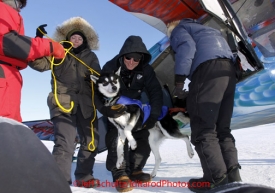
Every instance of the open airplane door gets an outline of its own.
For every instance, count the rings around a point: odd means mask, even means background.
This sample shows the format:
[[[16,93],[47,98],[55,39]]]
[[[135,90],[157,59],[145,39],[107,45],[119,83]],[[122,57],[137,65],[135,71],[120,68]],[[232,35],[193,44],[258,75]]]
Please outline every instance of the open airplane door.
[[[184,18],[191,18],[199,20],[203,24],[219,30],[227,41],[234,55],[238,55],[241,59],[242,67],[242,79],[237,83],[235,95],[234,110],[231,123],[231,129],[237,129],[275,122],[275,116],[275,53],[275,2],[272,0],[171,0],[164,1],[160,0],[108,0],[111,2],[147,23],[158,30],[166,34],[166,25],[170,22]],[[165,37],[149,49],[152,56],[151,64],[154,68],[158,78],[162,85],[166,85],[171,94],[174,88],[174,61],[173,52],[170,47],[169,38]]]

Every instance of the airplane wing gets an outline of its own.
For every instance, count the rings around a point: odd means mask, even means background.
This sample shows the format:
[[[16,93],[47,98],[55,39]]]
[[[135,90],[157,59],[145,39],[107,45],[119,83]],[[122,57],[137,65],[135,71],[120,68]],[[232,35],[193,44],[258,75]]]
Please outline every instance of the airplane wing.
[[[26,121],[22,123],[26,125],[36,134],[36,135],[39,139],[44,140],[54,141],[54,128],[53,124],[50,119],[46,119],[44,120]],[[107,131],[107,118],[102,116],[98,119],[98,125],[100,129],[99,130],[99,135],[101,136],[105,136]],[[98,153],[100,153],[106,150],[107,149],[105,143],[105,137],[101,137],[98,146]],[[76,137],[76,143],[80,143],[79,142]]]
[[[111,2],[137,17],[150,25],[155,28],[166,34],[166,25],[173,21],[180,20],[183,18],[192,18],[197,19],[206,13],[198,0],[194,1],[195,0],[174,0],[170,1],[156,0],[116,0],[108,0]]]

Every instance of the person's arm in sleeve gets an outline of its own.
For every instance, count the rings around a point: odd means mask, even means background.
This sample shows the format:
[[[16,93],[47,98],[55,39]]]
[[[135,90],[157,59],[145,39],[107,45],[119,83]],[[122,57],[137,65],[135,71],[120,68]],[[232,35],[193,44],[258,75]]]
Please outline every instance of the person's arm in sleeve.
[[[50,60],[51,62],[51,57],[44,57],[37,59],[28,63],[28,66],[37,71],[42,72],[49,70],[50,70],[51,63]]]
[[[15,31],[10,31],[10,32],[3,35],[1,33],[0,38],[0,55],[2,55],[13,58],[30,61],[46,56],[53,56],[56,58],[64,58],[65,56],[65,52],[63,46],[57,42],[53,41],[49,39],[41,38],[32,38],[27,36],[21,35],[20,35]]]
[[[90,65],[90,67],[93,69],[91,70],[95,70],[91,73],[94,75],[99,76],[101,72],[101,69],[98,58],[94,52],[91,52],[92,56],[92,61]]]
[[[176,28],[175,34],[174,32],[172,37],[171,35],[171,45],[175,53],[175,70],[174,70],[176,75],[183,75],[188,76],[190,73],[192,62],[194,58],[196,51],[196,45],[193,39],[189,33],[183,28],[182,27],[177,29]]]
[[[163,102],[163,97],[162,88],[159,82],[153,69],[149,64],[144,70],[145,80],[145,88],[148,96],[151,109],[150,115],[146,122],[145,122],[143,127],[146,129],[149,129],[153,127],[158,119],[158,118],[161,113]]]
[[[175,88],[172,94],[180,99],[182,99],[186,98],[188,93],[184,90],[183,89],[185,82],[186,77],[190,74],[192,62],[194,58],[196,50],[196,45],[193,39],[189,33],[182,27],[175,30],[178,30],[174,32],[172,37],[171,38],[171,45],[175,53]]]

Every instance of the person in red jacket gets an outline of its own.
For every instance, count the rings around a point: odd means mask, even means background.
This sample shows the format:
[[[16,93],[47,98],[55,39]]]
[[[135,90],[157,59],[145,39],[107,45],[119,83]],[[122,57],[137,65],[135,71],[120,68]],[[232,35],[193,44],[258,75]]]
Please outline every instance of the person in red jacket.
[[[10,118],[22,122],[20,111],[21,91],[23,80],[19,71],[27,67],[27,63],[37,58],[40,58],[44,56],[53,56],[56,58],[60,59],[65,57],[65,52],[62,45],[49,39],[39,38],[32,38],[24,35],[24,26],[22,17],[19,13],[22,8],[26,6],[26,0],[0,0],[0,71],[0,116]]]

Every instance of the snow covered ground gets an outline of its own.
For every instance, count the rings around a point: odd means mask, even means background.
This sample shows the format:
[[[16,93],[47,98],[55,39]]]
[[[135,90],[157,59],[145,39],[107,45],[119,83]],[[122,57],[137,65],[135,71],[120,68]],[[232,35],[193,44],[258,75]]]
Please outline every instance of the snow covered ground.
[[[236,140],[236,144],[239,154],[239,162],[242,166],[241,175],[243,182],[248,183],[260,184],[268,186],[275,187],[275,130],[275,123],[264,125],[237,130],[233,130],[232,132]],[[184,182],[188,182],[189,178],[202,177],[202,171],[197,154],[192,159],[188,158],[185,142],[181,140],[166,140],[161,146],[162,163],[156,177],[152,181],[150,186],[146,187],[137,187],[130,193],[163,192],[167,193],[184,192],[191,192],[187,187],[179,187],[179,184],[184,185]],[[105,169],[105,162],[107,153],[106,151],[97,155],[94,170],[94,176],[102,182],[112,182],[111,173]],[[74,187],[72,185],[71,189],[73,193],[100,193],[117,192],[114,187],[99,187],[95,189],[90,189]],[[154,164],[154,157],[152,152],[143,171],[149,173],[153,170]],[[49,150],[52,151],[53,143],[49,141],[43,141]],[[72,178],[75,167],[75,163],[72,163]],[[165,182],[169,185],[160,185],[160,182]]]

